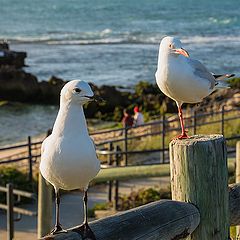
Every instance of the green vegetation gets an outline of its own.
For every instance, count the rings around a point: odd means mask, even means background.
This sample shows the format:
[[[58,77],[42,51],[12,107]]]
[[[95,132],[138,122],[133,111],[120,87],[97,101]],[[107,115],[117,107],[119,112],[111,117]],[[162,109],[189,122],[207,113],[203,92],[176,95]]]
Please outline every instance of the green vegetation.
[[[95,218],[95,211],[92,207],[92,209],[88,209],[88,217],[91,218]]]
[[[230,83],[230,87],[234,89],[240,89],[240,78],[233,78],[228,81]]]
[[[14,187],[15,188],[21,190],[32,192],[37,192],[37,180],[35,179],[34,178],[32,184],[30,184],[28,180],[28,175],[13,167],[1,167],[0,170],[0,186],[6,186],[7,183],[12,183]],[[0,201],[1,203],[5,202],[6,198],[6,194],[2,192],[0,192]]]
[[[139,191],[134,191],[127,195],[120,196],[119,203],[119,210],[127,210],[133,208],[152,202],[162,199],[171,199],[171,194],[170,187],[166,189],[150,188],[144,189],[144,188],[137,190]]]
[[[235,238],[236,236],[236,227],[234,226],[235,227],[230,227],[230,237],[233,239],[237,239]]]
[[[107,203],[106,202],[102,203],[99,203],[95,204],[93,209],[94,211],[97,210],[108,210],[111,206],[112,208],[112,204],[111,203]]]
[[[129,195],[125,195],[119,196],[118,209],[120,211],[122,211],[137,207],[142,205],[162,199],[171,199],[171,194],[170,187],[164,189],[154,188],[142,188],[136,191],[132,191]],[[92,209],[92,211],[103,210],[108,210],[112,208],[114,204],[110,203],[96,203]]]

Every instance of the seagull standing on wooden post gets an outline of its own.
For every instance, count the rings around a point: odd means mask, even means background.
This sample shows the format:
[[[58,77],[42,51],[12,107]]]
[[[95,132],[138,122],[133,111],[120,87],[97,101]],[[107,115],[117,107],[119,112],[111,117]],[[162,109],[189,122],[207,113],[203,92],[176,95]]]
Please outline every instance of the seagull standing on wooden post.
[[[41,173],[44,178],[54,186],[56,197],[56,220],[55,227],[50,234],[56,234],[60,232],[64,232],[60,223],[59,214],[59,208],[60,202],[59,189],[69,190],[80,189],[84,190],[84,213],[85,213],[83,225],[79,227],[85,238],[91,239],[95,239],[94,235],[88,225],[87,214],[87,191],[89,183],[97,174],[100,169],[100,162],[97,158],[94,144],[92,140],[89,136],[86,121],[83,110],[83,105],[88,102],[96,99],[92,90],[88,83],[78,80],[73,80],[66,84],[61,91],[60,102],[60,107],[52,132],[52,134],[45,139],[42,145],[42,150],[40,168]]]
[[[206,67],[202,63],[197,60],[191,59],[187,51],[182,47],[182,42],[177,38],[168,36],[163,38],[160,44],[159,51],[158,62],[158,66],[157,71],[155,75],[157,84],[161,91],[176,102],[178,110],[182,132],[177,138],[180,139],[188,138],[184,125],[183,117],[181,108],[183,103],[198,103],[217,89],[224,88],[228,88],[228,84],[223,80],[234,76],[234,74],[214,75],[208,71]]]

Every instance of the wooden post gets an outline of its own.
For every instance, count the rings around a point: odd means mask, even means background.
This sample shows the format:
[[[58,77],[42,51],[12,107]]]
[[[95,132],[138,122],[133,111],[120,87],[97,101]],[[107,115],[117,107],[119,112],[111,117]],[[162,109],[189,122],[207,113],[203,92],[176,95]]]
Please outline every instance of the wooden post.
[[[200,212],[201,219],[199,227],[194,232],[189,239],[194,240],[227,240],[229,233],[229,205],[228,182],[227,159],[227,154],[225,141],[222,135],[212,135],[202,136],[196,135],[188,139],[180,140],[173,140],[170,144],[170,158],[171,180],[172,193],[173,199],[192,203],[196,205]]]
[[[14,214],[13,209],[14,205],[13,190],[13,185],[10,183],[6,185],[7,189],[7,240],[12,240],[14,237]]]
[[[221,116],[221,132],[224,137],[224,114],[225,110],[223,105],[222,107]]]
[[[111,180],[109,181],[108,182],[108,202],[111,202],[112,200],[112,186],[113,182]],[[112,154],[109,154],[108,159],[108,165],[110,165],[111,167],[112,163]],[[113,151],[114,147],[113,149],[113,144],[111,141],[109,144],[109,151]]]
[[[38,238],[40,238],[44,236],[51,231],[52,223],[52,186],[46,182],[46,180],[42,177],[41,173],[39,173],[39,177],[38,194]]]
[[[193,134],[196,135],[197,129],[197,121],[196,110],[194,110],[193,123]]]
[[[240,183],[240,141],[238,141],[236,145],[236,183]],[[237,226],[236,229],[236,237],[237,237],[236,239],[240,240],[240,226]]]
[[[117,212],[118,208],[118,204],[119,192],[119,181],[117,180],[115,180],[115,192],[114,201],[115,199],[114,204],[114,210],[116,210]],[[116,166],[119,166],[119,160],[120,156],[118,152],[121,151],[120,147],[118,146],[116,146],[116,152],[117,152],[115,156],[116,156]]]
[[[30,183],[32,183],[32,156],[31,141],[31,136],[28,136],[28,153],[29,167],[29,177],[28,175]]]
[[[125,166],[129,165],[128,164],[128,153],[127,155],[128,149],[128,129],[129,128],[125,127],[124,132],[124,152],[125,152],[124,156],[125,162]]]
[[[164,151],[165,147],[165,114],[163,114],[162,119],[162,163],[165,163],[165,149]]]

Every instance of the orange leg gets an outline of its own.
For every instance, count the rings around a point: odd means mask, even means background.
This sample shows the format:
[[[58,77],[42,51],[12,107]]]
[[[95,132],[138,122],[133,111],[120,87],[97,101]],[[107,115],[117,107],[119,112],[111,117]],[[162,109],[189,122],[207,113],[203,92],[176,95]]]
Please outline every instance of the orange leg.
[[[181,127],[182,131],[181,135],[180,135],[175,138],[180,139],[184,139],[189,138],[189,137],[186,132],[184,125],[183,116],[181,107],[182,106],[178,107],[178,112],[180,120]]]

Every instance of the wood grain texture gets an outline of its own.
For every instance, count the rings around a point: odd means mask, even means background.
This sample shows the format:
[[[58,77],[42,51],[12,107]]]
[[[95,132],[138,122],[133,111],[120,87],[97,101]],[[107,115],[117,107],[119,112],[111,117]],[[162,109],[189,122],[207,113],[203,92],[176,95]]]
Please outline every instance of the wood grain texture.
[[[45,235],[49,232],[50,232],[52,224],[52,191],[53,189],[49,182],[48,184],[46,181],[42,176],[40,172],[39,174],[39,178],[38,193],[38,238],[39,238]]]
[[[138,239],[145,239],[145,233],[152,232],[148,230],[148,226],[151,222],[153,217],[155,226],[150,225],[150,229],[155,228],[155,231],[160,231],[161,237],[165,236],[165,239],[173,239],[177,240],[193,231],[199,220],[199,214],[192,204],[168,201],[163,200],[158,202],[150,204],[128,211],[90,223],[90,225],[96,235],[97,239],[104,239],[104,235],[105,233],[109,240],[124,239],[137,239],[133,236],[136,232],[136,236],[142,233],[142,238]],[[230,218],[230,225],[240,225],[240,183],[238,184],[234,184],[229,187]],[[66,234],[64,233],[51,237],[53,236],[42,238],[46,240],[49,239],[61,240],[65,239],[74,240],[82,240],[81,236],[75,232],[71,228]],[[191,219],[195,220],[191,223],[190,232],[189,229],[187,221],[192,221]],[[157,239],[154,232],[153,236],[148,238],[150,240]],[[182,211],[183,220],[175,219],[181,215]],[[147,210],[149,217],[144,213],[146,207],[150,209]],[[133,231],[132,235],[125,234],[130,230]],[[183,232],[179,229],[177,234],[175,228],[181,228]],[[139,226],[135,226],[137,222],[141,222]],[[171,227],[174,228],[173,233],[165,231],[172,231]],[[129,228],[128,224],[132,224],[133,221],[133,226]],[[148,225],[145,225],[145,221],[148,221]],[[157,218],[155,220],[155,214],[157,214]],[[155,204],[160,204],[159,206],[155,206]],[[142,217],[145,220],[142,223]],[[154,210],[154,214],[150,213]],[[179,212],[176,215],[175,211]],[[123,230],[123,233],[118,233]],[[166,210],[162,209],[166,207]],[[128,216],[129,212],[131,216]],[[183,221],[185,225],[181,223]],[[176,232],[176,236],[173,236]]]
[[[224,138],[220,135],[210,135],[204,136],[196,135],[188,139],[180,140],[173,140],[170,144],[170,161],[171,177],[172,195],[174,200],[190,202],[196,205],[200,211],[201,219],[200,225],[188,239],[197,240],[209,239],[214,240],[224,240],[228,239],[229,223],[229,200],[228,187],[227,183],[228,179],[226,147]]]
[[[240,225],[240,183],[236,183],[238,184],[231,184],[229,187],[229,214],[230,224],[231,226],[235,226]]]
[[[123,212],[117,214],[106,218],[91,222],[90,226],[95,235],[97,240],[154,240],[160,239],[163,240],[176,240],[181,239],[187,236],[195,230],[199,223],[200,217],[198,209],[192,204],[169,200],[163,200],[155,202],[137,208]],[[64,233],[52,236],[47,236],[42,239],[49,240],[82,240],[81,234],[71,231],[77,228],[68,229],[68,233]]]

